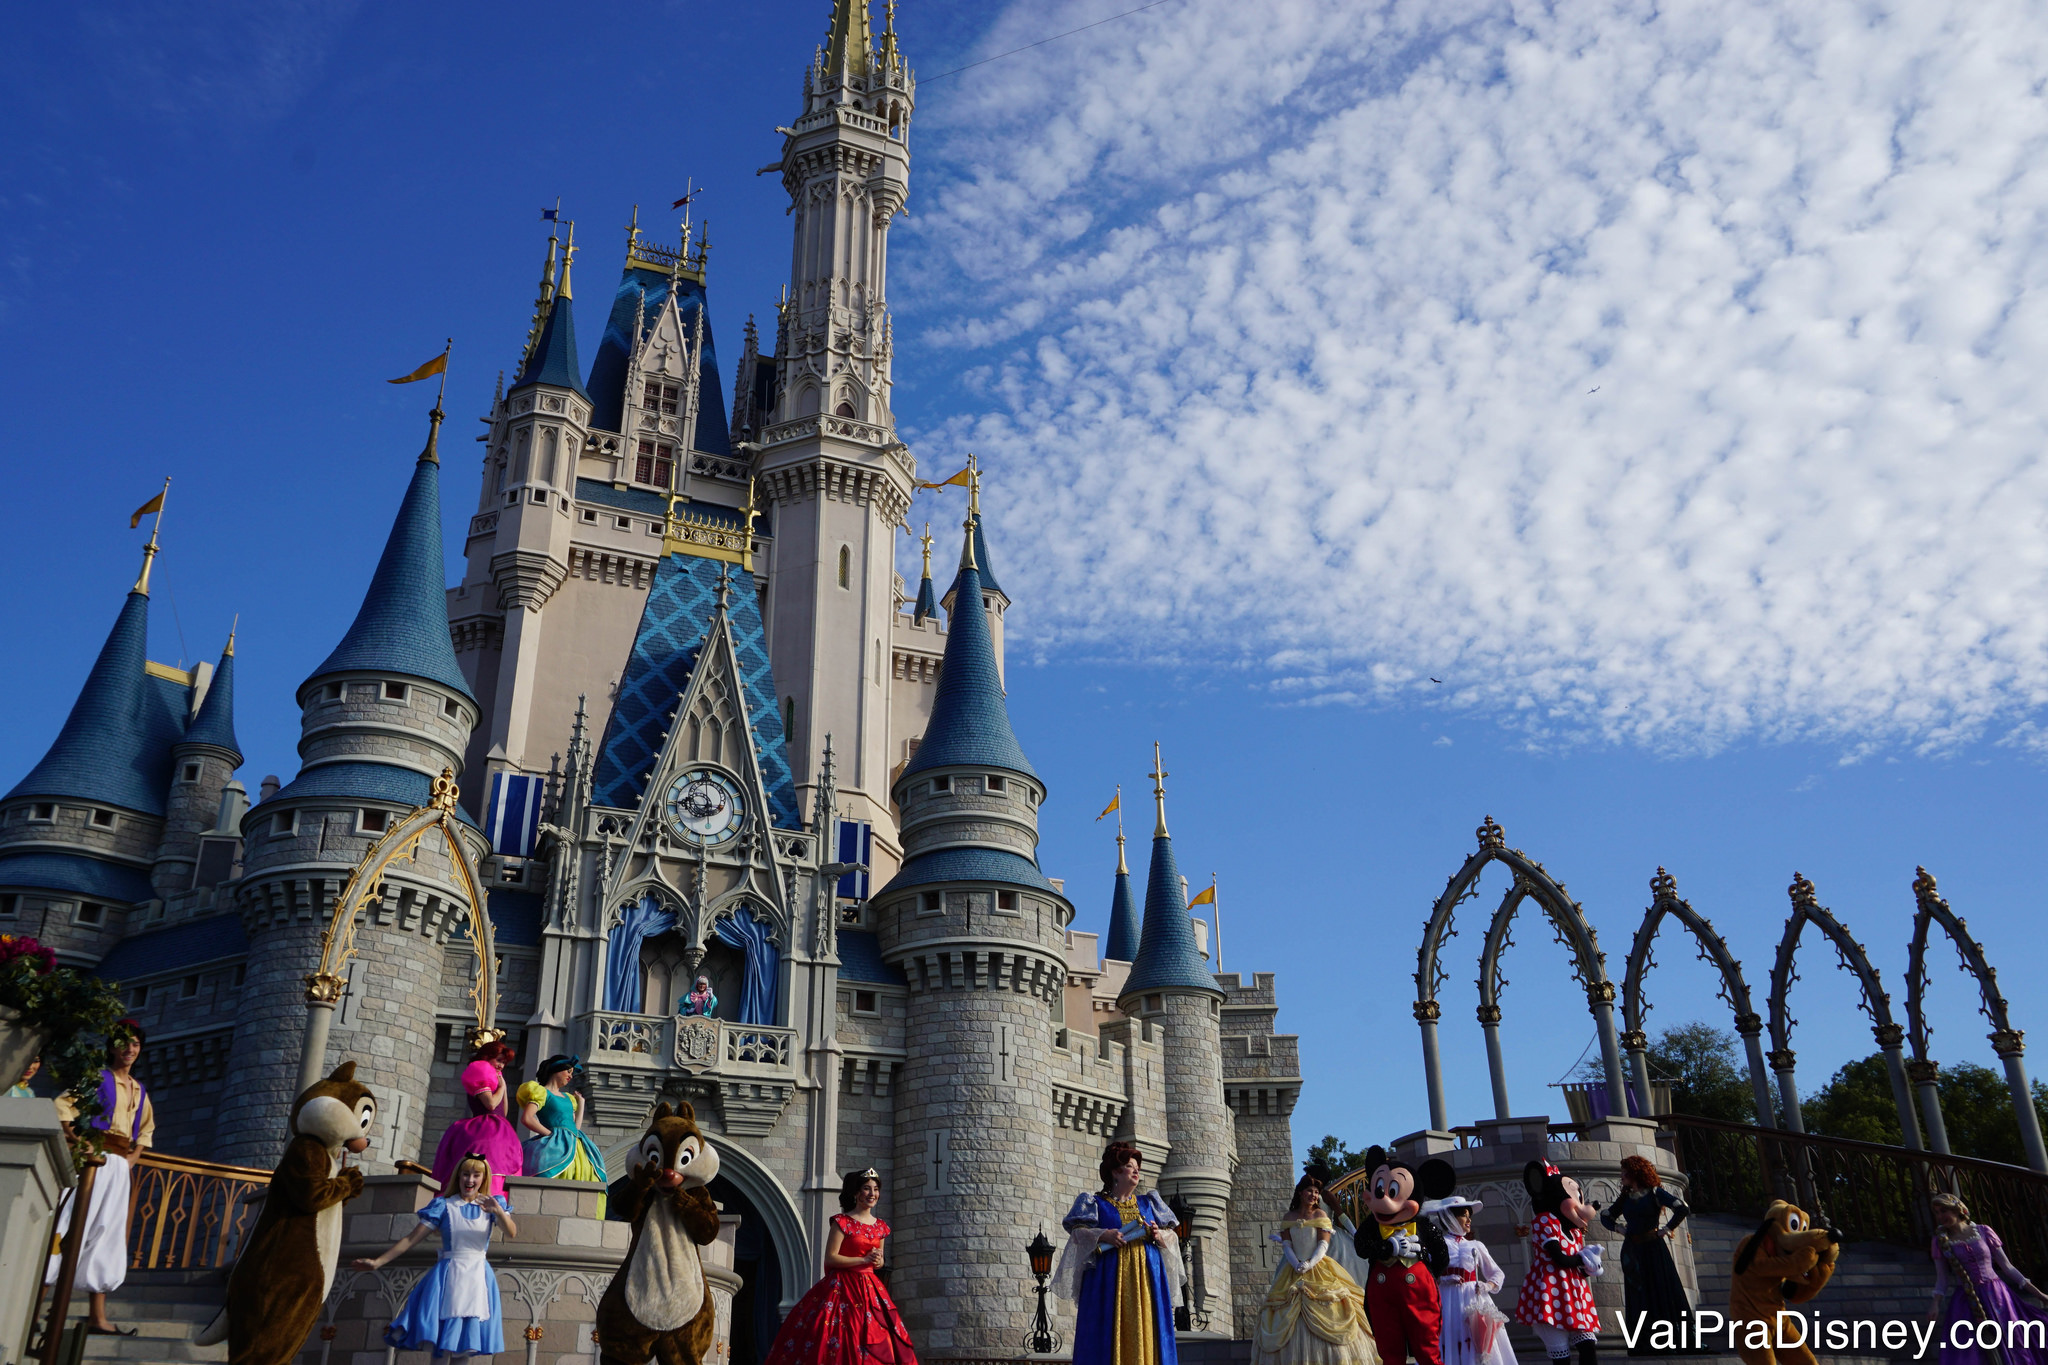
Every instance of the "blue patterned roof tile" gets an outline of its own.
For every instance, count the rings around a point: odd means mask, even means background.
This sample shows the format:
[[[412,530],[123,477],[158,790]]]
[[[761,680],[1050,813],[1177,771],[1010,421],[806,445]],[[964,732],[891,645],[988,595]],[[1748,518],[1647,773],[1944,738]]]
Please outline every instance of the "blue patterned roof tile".
[[[233,752],[238,768],[242,757],[234,726],[234,656],[231,648],[223,653],[192,725],[184,734],[181,743],[203,744]]]
[[[573,317],[573,299],[566,294],[558,294],[549,304],[541,332],[523,370],[512,387],[512,391],[531,385],[546,385],[571,390],[587,398],[580,374]]]
[[[704,312],[703,348],[699,376],[700,401],[693,448],[711,455],[732,455],[721,375],[716,357],[703,282],[629,264],[623,271],[600,345],[589,374],[593,428],[621,432],[624,406],[631,399],[624,392],[629,360],[639,340],[634,334],[637,324],[653,325],[674,288],[686,339],[700,311]]]
[[[1138,954],[1142,933],[1139,912],[1132,889],[1130,874],[1120,867],[1115,876],[1109,930],[1103,953],[1104,959],[1133,962]]]
[[[486,898],[496,944],[533,947],[540,945],[543,920],[543,904],[541,896],[535,893],[492,887],[486,889]]]
[[[983,583],[976,567],[971,562],[962,566],[953,586],[954,609],[949,614],[945,650],[936,694],[924,735],[896,783],[900,785],[917,773],[940,767],[967,766],[1007,770],[1040,780],[1014,736],[982,602]]]
[[[38,852],[0,857],[0,887],[52,891],[135,906],[157,897],[146,870],[76,854]]]
[[[337,762],[302,770],[296,778],[266,801],[246,812],[241,826],[245,834],[259,826],[256,822],[273,813],[280,801],[297,798],[339,798],[347,800],[373,800],[414,809],[428,803],[433,782],[421,772],[374,762]],[[455,811],[461,821],[474,827],[477,822],[460,804]]]
[[[918,886],[964,882],[998,883],[1045,892],[1064,898],[1051,884],[1034,861],[1010,850],[964,846],[942,849],[908,859],[883,890],[875,893],[877,898]]]
[[[1161,832],[1154,837],[1142,931],[1138,951],[1121,992],[1122,998],[1145,992],[1194,990],[1222,994],[1202,955],[1198,951],[1170,836]]]
[[[240,916],[232,912],[132,935],[115,944],[93,969],[95,975],[113,981],[164,974],[192,966],[247,955],[247,940]]]
[[[839,976],[842,981],[873,984],[906,985],[906,979],[900,967],[886,963],[882,958],[877,935],[871,932],[856,930],[840,930],[837,936],[840,961]]]

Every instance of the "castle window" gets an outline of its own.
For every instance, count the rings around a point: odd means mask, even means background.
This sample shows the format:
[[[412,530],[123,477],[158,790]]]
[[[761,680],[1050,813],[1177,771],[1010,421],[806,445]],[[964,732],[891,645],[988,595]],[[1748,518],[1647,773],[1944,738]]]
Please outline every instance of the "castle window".
[[[952,791],[952,778],[949,774],[932,778],[931,789],[933,793],[945,793]]]
[[[996,896],[996,912],[1014,914],[1018,912],[1018,902],[1017,893],[1013,891],[997,891]]]
[[[130,994],[130,1002],[131,1008],[138,1009],[145,1007],[148,1001],[150,988],[146,985],[141,985],[133,988]]]
[[[54,821],[55,815],[55,808],[54,803],[36,803],[33,807],[32,819],[39,821]]]
[[[445,698],[442,709],[444,716],[450,719],[459,719],[460,709],[455,699],[451,698]]]
[[[922,892],[919,899],[919,915],[937,915],[943,913],[942,897],[940,893],[934,892]]]
[[[408,692],[407,684],[386,681],[383,685],[382,694],[385,700],[402,702],[406,700]]]
[[[870,990],[856,990],[853,994],[852,1012],[856,1014],[875,1015],[879,1014],[878,997],[877,992]]]
[[[624,517],[618,517],[616,521],[618,529],[630,531],[632,523],[630,518]],[[649,528],[652,529],[651,523]]]
[[[530,490],[531,500],[534,504],[541,505],[545,505],[548,501],[548,495],[545,490],[537,488]]]
[[[103,828],[112,828],[115,823],[115,815],[113,811],[102,809],[93,809],[90,814],[90,822],[94,827]]]
[[[343,685],[339,683],[329,683],[323,690],[323,699],[327,701],[339,701],[343,694]]]
[[[272,826],[272,832],[275,837],[284,837],[294,835],[297,831],[297,811],[292,811],[278,813],[274,818]]]
[[[1004,793],[1007,789],[1005,778],[995,775],[989,775],[984,778],[986,791],[992,794]]]
[[[840,401],[835,410],[835,415],[844,418],[852,418],[856,416],[853,405],[846,401]]]
[[[838,585],[843,589],[850,588],[851,570],[850,547],[842,546],[839,551],[838,564]]]
[[[581,512],[581,520],[587,524],[595,525],[598,520],[598,515],[596,511],[591,509],[583,509]]]
[[[19,895],[10,893],[9,894],[0,895],[0,917],[12,918],[18,916],[19,904]]]
[[[193,974],[185,977],[181,983],[180,994],[180,999],[193,999],[199,994],[200,976]]]
[[[638,442],[635,479],[641,483],[668,487],[672,480],[673,459],[674,449],[672,445],[644,439]]]
[[[200,774],[200,765],[193,763],[183,765],[183,781],[190,783],[198,781]]]
[[[658,381],[650,380],[644,384],[642,410],[673,416],[678,412],[679,386],[672,384],[665,384]]]
[[[784,703],[784,725],[786,742],[793,736],[795,717],[795,705],[793,697],[786,697]]]
[[[501,867],[500,879],[502,883],[513,884],[520,883],[523,879],[523,866],[509,862]]]
[[[381,834],[387,830],[389,823],[389,813],[381,810],[366,810],[359,811],[358,832],[362,833]]]
[[[234,970],[232,985],[238,989],[244,985],[246,974],[246,965],[237,965]]]
[[[1163,1010],[1163,996],[1158,994],[1152,994],[1144,996],[1144,1009],[1150,1012],[1157,1012]]]
[[[99,925],[104,922],[105,906],[99,903],[83,902],[78,907],[74,915],[75,922],[82,925]]]

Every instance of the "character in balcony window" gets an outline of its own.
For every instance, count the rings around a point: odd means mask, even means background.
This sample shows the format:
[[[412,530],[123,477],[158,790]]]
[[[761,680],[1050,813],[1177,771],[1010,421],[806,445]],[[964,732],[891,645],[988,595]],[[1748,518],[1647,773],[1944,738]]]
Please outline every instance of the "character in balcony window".
[[[578,1057],[558,1054],[545,1060],[537,1072],[538,1080],[525,1082],[517,1090],[516,1099],[520,1107],[520,1125],[527,1135],[523,1143],[524,1168],[527,1175],[545,1178],[607,1183],[606,1167],[598,1147],[582,1129],[583,1098],[569,1089],[583,1067]],[[596,1216],[604,1218],[605,1206],[601,1195]]]
[[[1179,1305],[1183,1277],[1176,1217],[1157,1192],[1138,1193],[1144,1157],[1135,1145],[1120,1141],[1108,1145],[1099,1167],[1103,1190],[1078,1196],[1063,1223],[1071,1238],[1056,1273],[1056,1292],[1077,1303],[1073,1365],[1177,1365],[1174,1311]]]
[[[1322,1184],[1314,1175],[1304,1175],[1295,1188],[1294,1199],[1273,1240],[1282,1253],[1257,1320],[1256,1355],[1260,1365],[1380,1365],[1367,1323],[1364,1290],[1332,1255],[1334,1227],[1322,1199]]]
[[[516,1051],[502,1042],[485,1043],[459,1077],[472,1114],[450,1125],[439,1144],[432,1175],[444,1195],[451,1193],[456,1164],[471,1152],[481,1152],[490,1164],[493,1195],[505,1195],[504,1177],[521,1175],[525,1168],[518,1134],[509,1118],[504,1070],[516,1062]]]
[[[434,1267],[415,1284],[400,1312],[384,1331],[386,1345],[401,1351],[431,1350],[434,1359],[494,1354],[504,1351],[500,1291],[486,1257],[493,1225],[501,1226],[508,1238],[518,1234],[508,1201],[488,1192],[495,1176],[488,1159],[477,1151],[463,1156],[453,1173],[454,1187],[419,1210],[415,1228],[377,1258],[359,1258],[350,1263],[353,1270],[374,1272],[411,1249],[431,1233],[439,1233],[442,1247]]]
[[[714,1015],[718,1002],[708,977],[700,974],[696,978],[692,989],[678,1005],[677,1014],[683,1017],[710,1017]]]
[[[133,1164],[153,1142],[154,1112],[145,1086],[131,1073],[144,1045],[144,1031],[134,1019],[124,1019],[114,1026],[108,1045],[108,1067],[102,1070],[99,1091],[100,1113],[86,1122],[104,1134],[105,1165],[101,1166],[89,1200],[75,1283],[90,1294],[86,1330],[91,1335],[136,1335],[136,1329],[118,1329],[107,1317],[106,1295],[123,1285],[128,1267],[128,1236]],[[58,1116],[68,1131],[78,1117],[77,1109],[64,1097],[57,1099]],[[56,1234],[60,1241],[70,1225],[71,1197],[68,1192],[60,1206]],[[54,1283],[60,1271],[61,1255],[49,1257],[45,1283]]]
[[[905,1326],[876,1271],[882,1266],[889,1225],[874,1214],[880,1197],[879,1174],[871,1168],[846,1174],[840,1196],[842,1213],[832,1218],[825,1258],[827,1273],[800,1301],[778,1332],[767,1365],[916,1365],[916,1357]]]

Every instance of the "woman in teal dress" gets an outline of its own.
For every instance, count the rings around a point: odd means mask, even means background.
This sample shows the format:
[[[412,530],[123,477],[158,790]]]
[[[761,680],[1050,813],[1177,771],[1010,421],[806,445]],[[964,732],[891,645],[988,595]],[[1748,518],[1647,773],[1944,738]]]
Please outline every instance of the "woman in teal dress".
[[[602,1155],[590,1137],[580,1127],[582,1099],[568,1090],[581,1066],[580,1058],[558,1054],[541,1063],[537,1080],[521,1084],[515,1096],[521,1106],[520,1124],[525,1133],[523,1144],[525,1170],[530,1174],[546,1178],[608,1183]],[[605,1216],[601,1202],[597,1216]]]

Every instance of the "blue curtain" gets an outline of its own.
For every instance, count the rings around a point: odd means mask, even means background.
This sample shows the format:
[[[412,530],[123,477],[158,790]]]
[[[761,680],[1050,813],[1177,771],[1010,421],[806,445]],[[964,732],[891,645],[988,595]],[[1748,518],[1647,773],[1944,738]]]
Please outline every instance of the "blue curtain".
[[[744,950],[745,972],[737,1022],[749,1024],[773,1024],[775,1020],[776,992],[779,973],[779,951],[769,939],[769,926],[759,921],[744,906],[717,921],[716,932],[722,942]]]
[[[639,903],[626,911],[619,925],[609,932],[604,1009],[638,1014],[642,1009],[641,945],[647,937],[667,932],[676,926],[676,915],[660,906],[652,895],[643,895]]]

